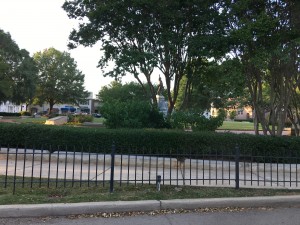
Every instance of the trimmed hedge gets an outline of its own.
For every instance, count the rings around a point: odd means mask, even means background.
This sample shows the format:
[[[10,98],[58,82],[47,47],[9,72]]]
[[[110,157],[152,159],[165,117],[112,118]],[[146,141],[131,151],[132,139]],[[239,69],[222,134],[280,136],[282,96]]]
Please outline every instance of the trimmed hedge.
[[[23,147],[41,149],[47,149],[51,151],[62,150],[110,153],[112,144],[115,143],[117,152],[127,153],[133,149],[136,152],[163,154],[174,154],[178,153],[183,154],[199,154],[199,158],[203,154],[220,155],[233,154],[235,150],[236,145],[240,146],[242,159],[247,161],[247,154],[249,158],[252,155],[261,156],[270,155],[274,157],[287,157],[300,156],[300,138],[294,137],[282,137],[260,136],[245,134],[219,133],[211,132],[188,132],[169,130],[139,130],[129,129],[123,130],[91,128],[84,127],[50,126],[35,124],[22,124],[0,123],[0,145],[14,147]],[[261,161],[259,158],[255,161]]]
[[[0,116],[15,117],[17,117],[21,116],[21,113],[12,113],[4,112],[0,112]]]

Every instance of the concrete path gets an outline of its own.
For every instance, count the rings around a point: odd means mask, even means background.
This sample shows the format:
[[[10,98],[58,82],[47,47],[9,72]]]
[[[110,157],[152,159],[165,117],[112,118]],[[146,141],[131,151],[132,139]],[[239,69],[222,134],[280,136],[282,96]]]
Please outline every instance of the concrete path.
[[[201,160],[187,159],[182,163],[175,158],[169,158],[129,155],[115,155],[114,180],[119,182],[144,183],[156,183],[157,176],[161,175],[161,185],[182,185],[205,186],[216,186],[235,187],[235,162],[229,161]],[[100,182],[110,180],[111,174],[111,156],[100,154],[85,154],[69,152],[55,152],[51,154],[47,151],[34,150],[12,149],[8,150],[2,148],[0,152],[0,175],[8,176],[46,178],[46,179],[94,181]],[[277,164],[249,163],[239,162],[239,187],[259,187],[286,188],[299,189],[300,171],[300,167],[296,164]]]
[[[6,205],[0,206],[0,218],[11,217],[27,217],[60,216],[79,214],[85,213],[89,214],[103,212],[153,211],[157,210],[174,209],[185,209],[231,207],[300,207],[300,196],[278,196],[274,197],[263,197],[241,198],[165,200],[158,201],[154,200],[149,201],[115,202],[104,202],[60,204],[16,205]],[[235,163],[227,161],[200,160],[186,160],[181,163],[174,158],[163,158],[135,156],[136,155],[124,156],[117,155],[115,158],[115,170],[114,168],[115,181],[132,182],[156,183],[156,178],[158,174],[162,177],[162,184],[169,185],[226,186],[235,187]],[[8,153],[6,149],[1,149],[0,154],[0,175],[4,175],[0,180],[1,186],[6,176],[13,176],[58,179],[66,180],[70,179],[88,181],[109,181],[111,173],[111,159],[110,155],[83,154],[79,153],[61,152],[57,152],[50,154],[46,151],[18,150],[10,149]],[[243,163],[239,163],[240,175],[240,187],[292,188],[298,189],[299,171],[298,165]]]

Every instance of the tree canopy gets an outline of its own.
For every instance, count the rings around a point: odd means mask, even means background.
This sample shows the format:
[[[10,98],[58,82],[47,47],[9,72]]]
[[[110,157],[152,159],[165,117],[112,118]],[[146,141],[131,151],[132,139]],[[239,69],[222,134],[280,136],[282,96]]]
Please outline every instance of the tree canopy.
[[[49,108],[50,112],[53,108],[53,105],[57,103],[70,103],[78,105],[80,101],[84,101],[88,95],[84,88],[84,74],[77,69],[77,65],[73,58],[71,58],[70,54],[66,52],[61,52],[53,48],[50,48],[34,54],[34,59],[37,65],[39,72],[39,76],[37,89],[36,100],[41,104],[48,101],[50,107]]]
[[[37,70],[34,62],[27,51],[23,49],[19,49],[18,45],[12,39],[9,33],[5,33],[4,31],[0,29],[0,101],[5,101],[10,100],[17,104],[23,103],[32,99],[35,93],[35,86],[37,78]]]
[[[202,107],[206,107],[213,98],[227,98],[243,96],[247,92],[253,109],[256,133],[258,134],[258,123],[261,123],[264,134],[281,135],[286,121],[287,117],[300,127],[299,116],[294,116],[296,99],[300,89],[300,64],[299,60],[300,50],[300,0],[194,0],[190,1],[174,0],[161,1],[157,0],[88,0],[67,0],[63,6],[69,17],[81,21],[79,27],[71,32],[69,48],[74,48],[79,45],[90,46],[100,41],[104,54],[99,63],[100,68],[105,68],[110,62],[114,62],[114,69],[104,74],[117,78],[130,74],[134,76],[155,103],[156,88],[152,82],[154,70],[158,69],[163,76],[168,98],[169,111],[170,115],[177,101],[184,107],[199,107],[199,102],[203,100]],[[147,88],[142,81],[142,76],[147,80]],[[269,95],[267,99],[265,95],[267,91]]]
[[[115,100],[117,100],[121,102],[130,101],[150,101],[149,96],[146,96],[142,88],[139,84],[132,82],[125,84],[124,85],[117,81],[112,81],[110,85],[105,86],[100,90],[98,95],[102,103],[103,102],[109,102]]]
[[[239,99],[244,97],[245,83],[244,75],[243,75],[240,62],[236,59],[228,59],[220,63],[213,61],[210,62],[199,58],[197,61],[193,61],[184,77],[185,81],[180,86],[178,100],[176,106],[176,110],[193,111],[197,111],[202,112],[210,109],[212,105],[216,108],[225,108],[231,103],[233,99]]]
[[[299,15],[300,5],[300,1],[278,0],[256,0],[254,1],[242,0],[240,1],[234,1],[229,5],[228,12],[228,16],[231,26],[229,30],[229,35],[232,45],[232,52],[236,59],[240,60],[242,67],[242,71],[245,76],[248,89],[251,96],[252,104],[255,111],[255,121],[261,123],[263,130],[265,134],[269,133],[273,135],[281,135],[287,115],[288,108],[290,104],[292,94],[299,86],[300,79],[299,75],[300,25],[300,19]],[[263,93],[266,87],[269,91],[269,101],[265,103]],[[266,118],[265,113],[269,112],[270,116]],[[256,129],[258,134],[258,125]]]
[[[141,75],[145,78],[149,87],[143,89],[149,93],[154,103],[156,102],[156,92],[152,79],[154,69],[157,68],[163,75],[166,87],[169,105],[168,113],[171,113],[177,100],[180,83],[188,67],[190,61],[199,56],[208,57],[218,57],[224,52],[224,24],[226,21],[222,16],[222,6],[221,1],[215,0],[196,0],[192,1],[170,0],[165,1],[151,0],[127,0],[123,1],[115,0],[105,0],[101,1],[93,0],[89,1],[80,0],[66,1],[63,6],[69,17],[77,19],[82,21],[78,29],[71,32],[69,47],[73,48],[80,44],[86,46],[94,45],[98,41],[100,41],[105,55],[99,60],[99,65],[102,69],[112,61],[115,63],[114,69],[105,74],[114,77],[118,77],[123,76],[129,73],[135,77],[139,83],[143,86]]]

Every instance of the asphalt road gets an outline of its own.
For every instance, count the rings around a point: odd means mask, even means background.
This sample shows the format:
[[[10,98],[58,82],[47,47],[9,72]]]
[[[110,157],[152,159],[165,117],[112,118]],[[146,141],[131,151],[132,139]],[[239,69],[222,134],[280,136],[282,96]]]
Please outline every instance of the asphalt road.
[[[170,212],[164,213],[149,213],[142,215],[138,214],[132,216],[115,214],[116,217],[107,218],[103,217],[89,216],[53,217],[33,218],[15,218],[0,219],[0,224],[7,225],[5,224],[16,225],[37,225],[41,224],[46,225],[54,224],[59,225],[135,225],[193,225],[271,225],[296,225],[300,223],[300,208],[293,207],[289,208],[251,208],[253,209],[236,208],[214,209],[210,210],[206,209],[195,212],[187,212],[174,214]]]

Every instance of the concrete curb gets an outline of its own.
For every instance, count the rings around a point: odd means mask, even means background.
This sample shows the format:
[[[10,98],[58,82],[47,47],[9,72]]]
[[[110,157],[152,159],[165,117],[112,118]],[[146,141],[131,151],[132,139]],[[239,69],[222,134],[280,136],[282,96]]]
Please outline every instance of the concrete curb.
[[[202,199],[181,199],[167,200],[127,201],[105,202],[73,203],[42,204],[30,205],[4,205],[0,206],[0,218],[34,217],[51,216],[63,216],[81,214],[90,214],[102,212],[117,212],[140,211],[150,211],[166,209],[185,209],[208,208],[239,207],[300,207],[300,195],[293,196],[283,196],[261,197],[224,198]]]
[[[282,196],[260,197],[247,197],[225,198],[201,199],[193,199],[171,200],[161,200],[161,209],[179,208],[184,209],[207,208],[212,208],[235,207],[243,207],[247,208],[252,207],[291,207],[300,206],[300,195],[293,196]]]
[[[127,201],[105,202],[99,202],[77,203],[68,203],[42,204],[20,205],[4,205],[0,206],[0,218],[27,217],[32,217],[55,216],[61,216],[81,214],[91,214],[99,212],[116,212],[139,211],[149,211],[156,210],[160,209],[160,202],[155,200],[148,200],[146,201]]]

